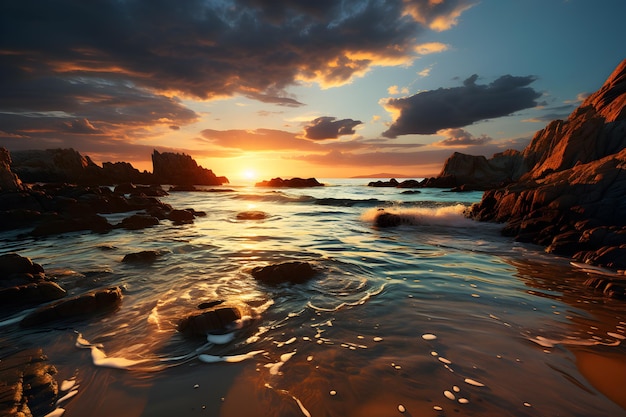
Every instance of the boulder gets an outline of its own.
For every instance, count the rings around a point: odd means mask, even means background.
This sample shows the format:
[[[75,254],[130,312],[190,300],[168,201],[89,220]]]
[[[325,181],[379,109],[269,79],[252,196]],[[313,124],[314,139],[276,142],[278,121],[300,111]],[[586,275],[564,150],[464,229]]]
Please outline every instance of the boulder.
[[[127,254],[123,257],[122,262],[125,263],[147,263],[155,261],[161,254],[159,251],[153,250],[147,250],[143,251]]]
[[[12,169],[18,175],[22,181],[29,183],[42,182],[70,182],[84,184],[97,183],[101,183],[102,177],[101,168],[97,165],[87,156],[83,156],[72,148],[66,149],[57,149],[16,151],[11,153],[12,161]]]
[[[287,188],[304,188],[324,186],[324,184],[320,183],[314,178],[303,179],[303,178],[296,177],[289,179],[283,179],[278,177],[272,179],[268,181],[262,181],[255,184],[255,186],[260,187]]]
[[[39,304],[60,299],[66,296],[67,292],[56,283],[48,281],[42,281],[5,288],[0,288],[0,304],[4,307],[8,305],[17,305],[22,306],[26,305]]]
[[[181,224],[192,223],[194,219],[195,215],[193,210],[186,210],[176,209],[170,211],[167,217],[168,219],[177,224]]]
[[[318,273],[310,263],[301,261],[290,261],[277,264],[256,267],[251,270],[252,276],[257,280],[266,284],[275,285],[282,283],[292,283],[296,284],[303,283],[309,280]]]
[[[159,224],[159,218],[146,214],[135,214],[122,220],[119,227],[129,230],[137,230],[146,228],[154,226]]]
[[[184,335],[189,337],[198,336],[205,336],[208,334],[218,334],[228,332],[234,328],[239,320],[248,315],[248,311],[243,306],[235,305],[226,305],[220,304],[216,306],[207,308],[200,311],[191,313],[178,322],[178,330]]]
[[[33,276],[37,276],[43,274],[44,270],[42,266],[36,263],[33,263],[31,259],[27,257],[24,257],[16,253],[0,254],[0,283],[14,278],[17,276],[21,277],[28,276],[29,280],[33,280]]]
[[[395,178],[392,178],[388,181],[384,181],[380,180],[374,181],[368,183],[368,186],[373,187],[396,187],[400,184],[399,183]]]
[[[51,304],[43,306],[27,315],[19,324],[24,327],[29,327],[41,325],[64,320],[80,320],[98,314],[109,312],[118,307],[122,298],[122,291],[120,286],[96,290],[69,298],[62,299]]]

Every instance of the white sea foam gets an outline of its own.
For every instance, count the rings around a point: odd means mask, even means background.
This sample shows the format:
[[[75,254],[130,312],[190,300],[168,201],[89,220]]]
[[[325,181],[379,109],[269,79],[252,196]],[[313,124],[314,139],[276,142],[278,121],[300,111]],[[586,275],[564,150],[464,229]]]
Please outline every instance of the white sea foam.
[[[262,350],[252,351],[244,354],[225,356],[218,356],[206,354],[202,354],[198,355],[198,359],[203,362],[208,363],[215,363],[219,362],[236,363],[241,362],[252,358],[257,355],[266,352]]]
[[[383,210],[376,208],[370,209],[364,212],[361,216],[362,221],[374,222],[381,213],[389,213],[399,216],[402,224],[415,225],[429,225],[459,227],[476,226],[477,223],[465,217],[464,213],[467,209],[466,205],[460,204],[450,206],[446,206],[434,208],[419,207],[407,208],[386,208]]]
[[[537,336],[535,337],[530,337],[529,340],[543,347],[551,348],[557,345],[587,346],[591,346],[600,345],[613,347],[615,346],[619,346],[622,340],[617,340],[613,342],[605,342],[601,340],[595,339],[566,338],[564,339],[552,339],[541,336]]]
[[[221,334],[208,334],[207,337],[207,341],[210,343],[221,345],[222,344],[227,344],[234,340],[235,336],[235,332],[229,332],[231,333]]]

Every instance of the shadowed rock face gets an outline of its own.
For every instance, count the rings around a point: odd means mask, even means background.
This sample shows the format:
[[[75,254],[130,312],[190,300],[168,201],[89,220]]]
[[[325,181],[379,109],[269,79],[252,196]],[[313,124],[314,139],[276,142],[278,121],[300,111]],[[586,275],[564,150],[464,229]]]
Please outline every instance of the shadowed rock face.
[[[526,164],[532,168],[516,182],[505,187],[491,190],[485,193],[481,202],[471,208],[471,217],[480,220],[507,222],[503,232],[522,241],[532,242],[547,246],[547,251],[573,257],[579,260],[618,269],[626,269],[626,256],[621,256],[626,249],[626,60],[623,60],[600,90],[590,96],[564,121],[554,121],[537,133],[523,153]]]

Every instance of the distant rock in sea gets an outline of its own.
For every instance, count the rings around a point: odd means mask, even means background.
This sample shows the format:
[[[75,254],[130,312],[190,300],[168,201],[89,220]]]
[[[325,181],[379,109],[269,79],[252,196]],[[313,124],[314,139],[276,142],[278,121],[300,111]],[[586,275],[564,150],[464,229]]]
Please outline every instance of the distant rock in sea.
[[[262,181],[255,184],[255,186],[260,187],[288,188],[300,188],[315,187],[324,186],[324,184],[318,182],[318,180],[314,178],[302,179],[304,178],[295,177],[291,179],[283,179],[278,177],[272,179],[268,181]]]
[[[599,90],[590,96],[565,120],[555,120],[535,134],[531,142],[521,155],[523,160],[509,166],[518,168],[529,167],[517,180],[506,186],[492,189],[485,193],[481,202],[473,206],[470,216],[478,220],[506,222],[504,233],[522,241],[535,243],[546,246],[548,252],[569,256],[581,261],[618,269],[626,269],[626,59],[615,70]]]

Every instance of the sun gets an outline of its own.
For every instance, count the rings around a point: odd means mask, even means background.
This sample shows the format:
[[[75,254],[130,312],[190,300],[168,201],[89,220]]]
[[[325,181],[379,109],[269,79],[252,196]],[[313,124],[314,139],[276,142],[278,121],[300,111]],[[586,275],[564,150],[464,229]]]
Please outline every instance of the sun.
[[[250,168],[246,169],[242,172],[242,178],[248,181],[253,181],[257,179],[257,174],[255,170]]]

